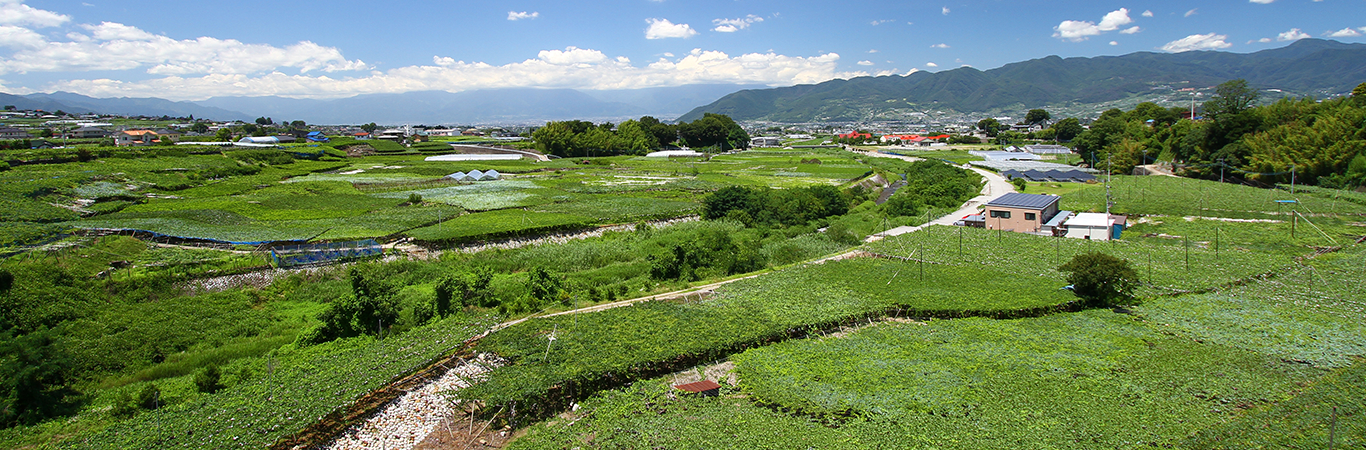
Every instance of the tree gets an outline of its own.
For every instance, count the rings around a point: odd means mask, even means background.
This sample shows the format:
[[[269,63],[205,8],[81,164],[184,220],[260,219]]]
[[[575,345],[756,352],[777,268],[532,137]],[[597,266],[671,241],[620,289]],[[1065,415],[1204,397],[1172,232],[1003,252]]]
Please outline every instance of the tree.
[[[981,120],[977,123],[976,127],[983,132],[989,137],[995,138],[1000,131],[1001,125],[997,119],[993,118],[986,118]]]
[[[1067,118],[1057,122],[1051,127],[1055,132],[1056,139],[1062,141],[1070,141],[1085,131],[1077,118]]]
[[[660,146],[669,145],[678,140],[678,132],[677,127],[667,124],[662,123],[657,119],[651,116],[643,116],[639,121],[643,128],[651,134],[652,134]]]
[[[367,133],[372,133],[379,127],[373,122],[361,125],[360,128]]]
[[[1259,92],[1249,87],[1245,79],[1236,79],[1222,83],[1216,87],[1214,97],[1202,105],[1205,116],[1212,119],[1216,119],[1221,116],[1236,115],[1248,110],[1259,97]]]
[[[1024,123],[1028,125],[1032,125],[1041,124],[1047,121],[1051,118],[1049,113],[1045,110],[1041,109],[1032,109],[1027,112]]]
[[[268,117],[258,117],[255,121],[256,124],[262,126],[273,125],[272,119]]]
[[[189,130],[196,133],[204,133],[208,131],[210,127],[206,124],[201,122],[197,122],[189,127]]]
[[[228,141],[232,139],[232,131],[227,128],[220,128],[215,134],[215,139],[219,141]]]
[[[1362,106],[1366,106],[1366,82],[1363,82],[1354,88],[1352,92],[1352,98],[1357,105]]]
[[[301,120],[295,120],[289,123],[292,129],[300,130],[306,128],[307,125],[305,121]]]
[[[1069,262],[1059,267],[1058,270],[1067,273],[1067,281],[1072,284],[1073,292],[1090,306],[1113,306],[1133,299],[1132,292],[1138,284],[1138,274],[1126,260],[1098,252],[1091,252],[1077,255]]]

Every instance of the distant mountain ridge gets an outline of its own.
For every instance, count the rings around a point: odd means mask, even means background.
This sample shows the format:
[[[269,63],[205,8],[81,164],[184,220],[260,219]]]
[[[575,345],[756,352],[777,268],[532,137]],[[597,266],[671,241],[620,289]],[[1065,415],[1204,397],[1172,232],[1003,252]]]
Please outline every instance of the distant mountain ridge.
[[[1166,85],[1206,87],[1241,77],[1257,88],[1278,88],[1295,94],[1323,96],[1349,92],[1366,78],[1366,44],[1351,44],[1319,39],[1302,39],[1285,47],[1244,54],[1213,51],[1174,53],[1139,52],[1120,56],[1062,58],[1054,56],[1014,63],[986,71],[965,67],[936,73],[918,72],[905,76],[864,77],[788,87],[739,91],[681,116],[679,121],[693,121],[708,112],[726,114],[738,120],[768,120],[780,122],[857,121],[886,110],[952,110],[960,112],[981,112],[1010,107],[1030,108],[1069,103],[1097,103],[1116,100]]]
[[[476,90],[453,93],[442,91],[425,91],[396,94],[370,94],[338,99],[299,99],[279,97],[218,97],[196,102],[177,102],[156,98],[97,98],[65,92],[46,94],[15,95],[0,93],[0,104],[13,105],[20,109],[69,112],[182,117],[192,115],[197,118],[251,121],[258,117],[270,117],[275,120],[301,120],[315,124],[356,124],[372,122],[389,125],[404,124],[490,124],[535,123],[561,119],[616,120],[651,115],[667,120],[740,89],[759,88],[763,85],[704,84],[673,87],[596,91],[590,90],[525,88]]]
[[[69,113],[90,113],[161,117],[159,116],[209,118],[217,120],[250,120],[255,117],[241,112],[203,106],[187,101],[178,102],[157,98],[97,98],[66,92],[38,93],[23,96],[0,93],[0,104],[12,105],[21,110],[40,110],[54,112],[59,110]]]

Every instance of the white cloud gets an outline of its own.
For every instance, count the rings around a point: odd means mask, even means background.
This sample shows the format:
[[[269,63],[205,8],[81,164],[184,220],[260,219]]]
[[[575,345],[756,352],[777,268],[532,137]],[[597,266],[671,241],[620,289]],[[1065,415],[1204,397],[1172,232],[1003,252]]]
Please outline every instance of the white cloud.
[[[346,59],[338,49],[304,41],[285,47],[245,43],[236,40],[205,37],[183,40],[154,35],[138,28],[116,23],[104,22],[98,25],[80,25],[92,34],[67,33],[68,42],[34,41],[34,35],[15,31],[9,39],[27,46],[0,60],[0,74],[10,73],[144,69],[147,73],[165,75],[216,74],[251,74],[290,68],[305,73],[316,70],[327,72],[365,70],[371,67],[362,61]]]
[[[889,19],[883,19],[881,20],[874,20],[870,22],[871,25],[876,26],[885,23],[893,22],[895,20]]]
[[[1269,4],[1274,2],[1276,0],[1248,0],[1251,2],[1249,3],[1265,4]]]
[[[1255,42],[1262,43],[1268,43],[1273,42],[1273,39],[1264,37],[1265,38],[1261,38],[1254,41],[1249,41],[1249,43]]]
[[[711,30],[718,32],[733,32],[747,28],[751,25],[758,22],[765,20],[761,17],[751,14],[743,18],[731,19],[714,19],[713,22],[716,26]]]
[[[236,73],[214,73],[197,77],[171,76],[139,81],[123,81],[108,79],[82,79],[61,81],[41,87],[43,92],[62,90],[98,97],[128,96],[137,97],[151,96],[176,100],[198,100],[214,96],[252,96],[273,95],[301,98],[336,98],[368,93],[394,93],[427,90],[453,91],[513,87],[536,87],[590,89],[625,89],[709,83],[760,84],[775,86],[817,83],[833,79],[869,75],[862,71],[837,72],[839,54],[831,53],[810,57],[797,57],[768,53],[754,53],[732,56],[723,52],[695,49],[680,58],[662,59],[638,67],[623,57],[610,57],[596,50],[569,47],[563,50],[543,50],[535,58],[499,66],[478,62],[458,61],[448,57],[434,57],[432,65],[407,66],[357,77],[312,76],[305,74],[292,75],[274,71],[262,74]],[[15,87],[11,92],[36,90]]]
[[[1119,45],[1117,41],[1110,41],[1108,45],[1115,46]]]
[[[1175,53],[1196,50],[1200,50],[1221,49],[1230,47],[1233,45],[1226,42],[1227,36],[1213,33],[1207,34],[1197,34],[1188,36],[1168,43],[1162,46],[1161,50]]]
[[[1196,15],[1197,13],[1198,8],[1194,8],[1194,9],[1189,10],[1185,13],[1183,17],[1189,17],[1193,15]]]
[[[1146,10],[1140,15],[1143,17],[1153,17],[1154,15],[1150,10]]]
[[[23,4],[21,0],[0,0],[0,25],[25,25],[39,27],[55,27],[70,21],[69,16],[35,8]]]
[[[645,33],[646,39],[686,38],[699,34],[696,30],[692,29],[688,24],[675,24],[666,19],[661,19],[651,18],[646,21],[650,24]]]
[[[117,40],[140,41],[147,41],[155,39],[157,36],[137,28],[118,23],[107,22],[103,22],[99,25],[82,24],[81,27],[90,31],[95,39],[111,41]]]
[[[940,43],[931,46],[932,48],[936,48],[945,49],[950,48],[950,46],[944,43]]]
[[[879,52],[879,50],[875,49],[871,49],[866,53],[874,54]]]
[[[878,71],[873,75],[879,77],[886,76],[897,75],[898,69],[894,68],[893,69]]]
[[[932,68],[934,67],[938,67],[938,65],[936,63],[932,62],[927,62],[925,65]]]
[[[509,11],[507,16],[507,20],[512,21],[527,19],[534,19],[539,17],[539,12],[533,12],[535,11],[529,13],[524,11],[520,12],[513,11]]]
[[[1291,30],[1281,33],[1277,34],[1277,41],[1290,41],[1308,38],[1312,37],[1311,36],[1297,28],[1292,28]]]
[[[538,53],[538,59],[551,64],[558,65],[597,64],[608,60],[608,57],[600,51],[588,49],[580,49],[573,46],[569,46],[564,51],[558,50],[543,50]]]
[[[1141,31],[1141,27],[1137,26],[1134,26],[1120,31],[1121,34],[1135,34]]]
[[[863,61],[858,61],[857,64],[863,66],[869,66],[874,65],[874,63],[870,61],[866,60],[861,60]]]
[[[1121,8],[1105,14],[1099,24],[1088,21],[1081,21],[1065,20],[1055,27],[1054,37],[1079,42],[1100,34],[1117,29],[1134,21],[1129,17],[1127,8]]]
[[[1354,37],[1361,36],[1361,33],[1354,29],[1348,27],[1341,30],[1328,32],[1324,33],[1328,37],[1342,38],[1343,37]]]
[[[6,47],[18,49],[33,48],[39,48],[46,44],[46,39],[41,35],[31,30],[26,28],[8,25],[0,25],[0,47]]]
[[[941,11],[943,15],[948,15],[950,12],[950,8],[946,7],[948,6],[943,6]]]

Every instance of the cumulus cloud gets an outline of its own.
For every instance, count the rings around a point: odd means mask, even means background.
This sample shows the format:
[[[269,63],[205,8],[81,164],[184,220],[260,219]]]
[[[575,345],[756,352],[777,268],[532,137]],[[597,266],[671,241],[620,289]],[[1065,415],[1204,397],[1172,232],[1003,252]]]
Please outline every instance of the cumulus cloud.
[[[530,13],[524,11],[520,12],[513,11],[509,11],[507,16],[507,20],[512,21],[522,20],[527,19],[534,19],[539,17],[539,12],[528,12]]]
[[[763,18],[752,14],[742,18],[732,19],[714,19],[713,22],[715,26],[712,31],[729,33],[744,29],[755,23],[762,22]]]
[[[1121,8],[1104,15],[1099,23],[1084,21],[1065,20],[1055,27],[1053,37],[1078,42],[1085,40],[1092,36],[1096,36],[1106,32],[1115,30],[1134,21],[1129,17],[1127,8]]]
[[[1119,45],[1117,41],[1110,41],[1108,45],[1115,46]]]
[[[648,27],[645,34],[646,39],[686,38],[699,34],[696,30],[692,29],[689,24],[675,24],[666,19],[651,18],[647,19]]]
[[[945,49],[950,48],[950,46],[944,43],[940,43],[931,46],[932,48],[936,48]]]
[[[105,22],[98,25],[80,25],[91,34],[68,33],[68,42],[54,42],[40,36],[13,29],[5,29],[0,41],[10,47],[23,46],[7,58],[0,59],[0,74],[59,71],[130,70],[142,69],[151,74],[169,75],[257,73],[285,68],[296,69],[302,73],[366,70],[371,67],[362,61],[346,59],[338,49],[304,41],[285,47],[245,43],[236,40],[207,37],[183,40],[154,35],[138,28],[117,23]]]
[[[895,20],[889,19],[883,19],[881,20],[874,20],[870,22],[871,25],[876,26],[885,23],[893,22]]]
[[[879,77],[886,76],[897,75],[898,69],[894,68],[893,69],[883,70],[877,72],[873,75]]]
[[[1343,37],[1357,37],[1363,35],[1355,29],[1348,27],[1341,30],[1327,32],[1324,34],[1328,37],[1342,38]]]
[[[858,61],[857,64],[863,66],[869,66],[874,65],[874,63],[870,61],[866,60],[861,60],[863,61]]]
[[[1249,0],[1250,3],[1263,4],[1269,4],[1274,2],[1276,0]]]
[[[1143,17],[1153,17],[1154,15],[1150,10],[1146,10],[1140,15]]]
[[[1162,50],[1175,53],[1196,50],[1202,50],[1221,49],[1231,47],[1233,44],[1226,42],[1227,36],[1213,33],[1207,34],[1195,34],[1168,43],[1159,48]]]
[[[0,25],[15,25],[39,27],[54,27],[59,26],[71,20],[69,16],[49,11],[34,8],[22,3],[22,0],[0,0]]]
[[[1311,36],[1297,28],[1292,28],[1292,29],[1282,33],[1278,34],[1276,39],[1279,41],[1290,41],[1308,38],[1312,37]]]
[[[941,12],[944,15],[948,15],[950,12],[950,8],[946,7],[948,6],[943,6],[945,7],[942,7]]]
[[[1183,17],[1189,17],[1193,15],[1196,15],[1197,13],[1198,8],[1194,8],[1194,9],[1189,10],[1185,13]]]
[[[367,93],[395,93],[425,90],[464,90],[515,87],[536,87],[590,89],[626,89],[710,83],[759,84],[774,86],[817,83],[834,79],[869,75],[862,71],[837,72],[839,54],[830,53],[809,57],[797,57],[768,53],[754,53],[732,56],[722,52],[696,49],[678,58],[661,58],[644,66],[634,64],[626,57],[611,57],[597,50],[568,47],[562,50],[543,50],[533,59],[497,66],[481,62],[467,62],[439,56],[433,57],[433,64],[402,67],[358,77],[336,77],[325,75],[287,74],[276,71],[263,74],[217,73],[195,77],[175,75],[140,81],[101,79],[66,80],[41,87],[46,92],[61,90],[99,97],[124,96],[152,96],[177,100],[198,100],[214,96],[250,96],[273,95],[301,98],[335,98]]]
[[[932,68],[934,67],[938,67],[938,65],[936,63],[932,62],[927,62],[925,65]]]
[[[0,25],[0,47],[6,47],[18,49],[27,49],[40,48],[46,44],[46,39],[41,35],[29,29],[21,27],[8,25]]]
[[[875,53],[879,53],[879,50],[875,49],[870,49],[867,53],[873,54]]]
[[[1250,41],[1248,42],[1249,44],[1254,42],[1263,43],[1268,43],[1273,42],[1272,38],[1263,37],[1265,38],[1261,38],[1254,41]]]
[[[1121,34],[1135,34],[1141,31],[1141,27],[1137,26],[1134,26],[1120,31]]]

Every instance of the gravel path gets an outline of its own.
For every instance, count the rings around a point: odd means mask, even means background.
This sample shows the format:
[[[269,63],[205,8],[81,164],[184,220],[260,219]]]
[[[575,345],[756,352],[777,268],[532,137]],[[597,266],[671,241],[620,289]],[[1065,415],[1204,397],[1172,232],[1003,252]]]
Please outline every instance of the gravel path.
[[[445,393],[470,386],[468,382],[503,363],[495,358],[481,354],[477,358],[467,361],[445,373],[434,381],[404,395],[386,405],[366,420],[347,429],[324,448],[336,450],[367,449],[406,450],[412,449],[429,435],[442,429],[443,425],[452,425],[448,420],[463,412],[455,409]]]

